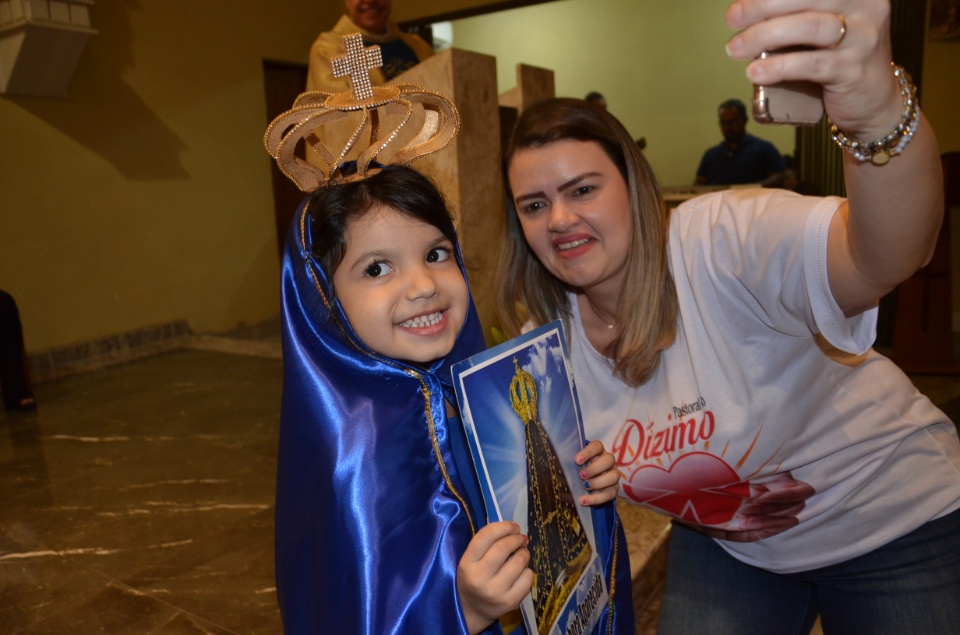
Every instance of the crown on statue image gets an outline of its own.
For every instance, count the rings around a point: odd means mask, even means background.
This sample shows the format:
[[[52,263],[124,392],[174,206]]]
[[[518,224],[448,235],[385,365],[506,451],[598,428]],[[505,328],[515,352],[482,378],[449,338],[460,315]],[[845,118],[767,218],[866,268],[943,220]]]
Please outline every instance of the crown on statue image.
[[[267,150],[276,161],[281,171],[303,191],[313,191],[325,183],[365,178],[370,170],[379,165],[375,160],[397,137],[411,119],[416,103],[424,110],[424,123],[419,132],[391,156],[387,164],[406,165],[417,159],[441,150],[451,142],[459,130],[459,114],[451,101],[442,95],[430,92],[415,84],[372,86],[368,72],[383,65],[379,46],[365,47],[361,35],[357,33],[342,36],[345,53],[331,59],[334,77],[350,76],[351,90],[335,93],[316,91],[305,92],[296,99],[292,108],[274,119],[268,127],[264,139]],[[314,132],[323,126],[346,118],[357,112],[361,112],[361,120],[343,148],[334,154]],[[307,141],[307,152],[314,152],[327,169],[301,159],[294,154],[299,140]],[[380,123],[380,110],[389,115],[401,115],[397,127],[383,133]],[[360,149],[355,173],[351,169],[343,170],[346,157],[355,149]],[[358,142],[369,131],[367,147],[359,146]]]
[[[511,405],[514,411],[525,425],[538,419],[538,396],[536,382],[533,376],[519,367],[519,362],[515,356],[514,360],[516,372],[511,382],[510,391]]]

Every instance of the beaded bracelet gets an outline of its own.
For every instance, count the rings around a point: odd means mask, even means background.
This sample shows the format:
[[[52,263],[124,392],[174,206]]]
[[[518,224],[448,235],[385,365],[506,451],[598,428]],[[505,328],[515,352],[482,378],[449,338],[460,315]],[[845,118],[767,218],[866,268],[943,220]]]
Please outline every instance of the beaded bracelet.
[[[890,158],[899,154],[913,137],[919,125],[919,112],[915,86],[909,73],[901,66],[892,63],[894,74],[898,81],[904,107],[898,126],[890,133],[879,140],[869,143],[864,143],[851,139],[830,122],[830,132],[834,141],[842,148],[848,151],[859,161],[870,161],[875,165],[882,166],[889,162]]]

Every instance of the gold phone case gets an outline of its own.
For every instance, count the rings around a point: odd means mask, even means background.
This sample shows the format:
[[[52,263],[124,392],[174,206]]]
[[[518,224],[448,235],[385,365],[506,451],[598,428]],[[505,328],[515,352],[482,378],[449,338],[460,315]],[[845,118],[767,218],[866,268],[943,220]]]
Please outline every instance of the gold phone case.
[[[821,87],[816,83],[795,81],[784,82],[770,86],[754,86],[752,107],[754,119],[759,123],[768,124],[812,125],[820,123],[824,113]],[[762,53],[761,59],[774,53]]]

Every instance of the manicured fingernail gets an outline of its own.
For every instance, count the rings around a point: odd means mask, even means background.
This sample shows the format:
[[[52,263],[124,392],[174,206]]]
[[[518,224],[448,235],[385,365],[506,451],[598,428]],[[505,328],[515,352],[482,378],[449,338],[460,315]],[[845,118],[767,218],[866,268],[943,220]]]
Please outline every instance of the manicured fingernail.
[[[588,490],[590,489],[590,485],[589,482],[585,481],[584,484],[585,488]]]
[[[585,478],[587,478],[587,474],[585,470],[581,470],[580,475],[582,479]]]
[[[585,496],[583,497],[582,497],[580,501],[582,506],[583,505],[586,506],[587,504],[587,497]]]

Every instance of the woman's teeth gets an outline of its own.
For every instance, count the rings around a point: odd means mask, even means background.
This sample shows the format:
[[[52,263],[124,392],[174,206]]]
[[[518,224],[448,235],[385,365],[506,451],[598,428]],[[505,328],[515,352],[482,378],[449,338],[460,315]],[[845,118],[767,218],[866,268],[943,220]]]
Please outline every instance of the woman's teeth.
[[[584,238],[572,242],[559,244],[558,247],[559,250],[567,250],[575,248],[588,242],[588,239]]]

